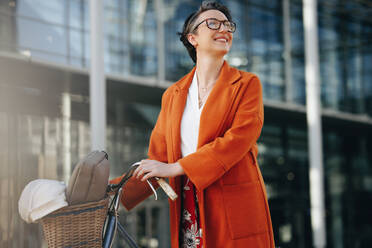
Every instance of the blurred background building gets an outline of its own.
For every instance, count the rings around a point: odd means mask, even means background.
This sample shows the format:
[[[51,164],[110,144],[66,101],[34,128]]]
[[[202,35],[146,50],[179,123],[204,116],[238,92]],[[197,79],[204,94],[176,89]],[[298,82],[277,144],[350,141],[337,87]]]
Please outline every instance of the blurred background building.
[[[66,180],[76,163],[90,151],[89,94],[90,41],[89,0],[0,0],[0,247],[44,247],[40,225],[23,223],[18,214],[18,201],[21,191],[29,181],[39,178]],[[277,246],[284,248],[313,248],[310,208],[308,138],[306,119],[305,69],[302,0],[229,0],[224,2],[230,9],[237,26],[232,49],[226,58],[232,66],[255,73],[260,77],[263,87],[265,110],[265,123],[259,142],[259,162],[266,184]],[[325,197],[327,241],[328,248],[352,248],[371,247],[372,239],[372,2],[368,0],[318,0],[319,55],[322,111]],[[181,30],[185,18],[201,4],[198,0],[104,0],[104,55],[106,82],[107,148],[111,165],[111,178],[120,175],[131,163],[146,157],[148,140],[160,109],[162,91],[191,69],[193,64],[176,33]],[[130,212],[122,211],[121,220],[143,247],[169,247],[168,207],[166,197],[162,194],[160,202],[150,198]],[[122,247],[123,241],[118,239],[114,247]]]

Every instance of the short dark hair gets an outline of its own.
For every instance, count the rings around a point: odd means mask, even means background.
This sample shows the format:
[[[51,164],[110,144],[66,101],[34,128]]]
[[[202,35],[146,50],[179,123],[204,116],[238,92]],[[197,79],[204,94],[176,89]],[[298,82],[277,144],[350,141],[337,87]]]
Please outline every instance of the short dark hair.
[[[219,3],[215,1],[203,1],[201,5],[198,10],[190,15],[185,21],[182,31],[177,34],[180,35],[180,41],[183,43],[187,50],[192,60],[196,63],[196,50],[194,46],[188,41],[187,36],[190,33],[196,32],[190,28],[194,27],[194,24],[200,14],[208,10],[217,10],[223,13],[229,21],[233,21],[229,10],[226,6]]]

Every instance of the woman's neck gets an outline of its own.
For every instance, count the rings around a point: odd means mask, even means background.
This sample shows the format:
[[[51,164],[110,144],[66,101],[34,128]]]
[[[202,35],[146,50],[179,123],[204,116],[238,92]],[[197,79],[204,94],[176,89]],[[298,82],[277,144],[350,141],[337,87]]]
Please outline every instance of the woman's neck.
[[[212,86],[216,81],[219,75],[221,67],[222,67],[224,61],[223,57],[217,59],[214,57],[207,57],[203,56],[202,58],[198,59],[197,60],[196,66],[196,70],[198,82],[200,88],[208,88]]]

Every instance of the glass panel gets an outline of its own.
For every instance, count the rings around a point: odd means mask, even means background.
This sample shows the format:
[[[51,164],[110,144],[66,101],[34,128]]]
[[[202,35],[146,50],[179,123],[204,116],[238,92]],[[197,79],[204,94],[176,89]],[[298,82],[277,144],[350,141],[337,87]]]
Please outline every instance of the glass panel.
[[[17,0],[16,3],[17,10],[17,14],[21,16],[28,17],[48,22],[64,25],[66,24],[65,15],[66,1],[54,0],[42,1],[44,0]]]
[[[309,210],[310,207],[309,194],[307,144],[307,135],[305,130],[286,126],[279,125],[276,123],[265,123],[259,142],[259,163],[264,179],[268,196],[276,246],[284,247],[303,248],[311,248],[311,228]]]
[[[82,36],[87,34],[87,28],[89,28],[89,12],[87,2],[82,0],[69,0],[69,2],[59,1],[38,1],[36,3],[26,0],[21,1],[10,1],[2,2],[0,8],[10,8],[13,12],[4,12],[0,17],[0,27],[4,37],[0,42],[0,50],[19,53],[29,57],[66,64],[76,65],[83,68],[87,65],[86,60],[89,55],[89,43]],[[65,14],[68,10],[68,19],[65,19]]]
[[[263,87],[263,95],[264,99],[283,101],[285,92],[284,75],[284,63],[282,55],[284,51],[282,33],[283,32],[282,27],[282,6],[275,1],[267,5],[262,4],[258,5],[253,4],[248,6],[248,11],[246,25],[242,25],[242,28],[246,26],[249,31],[249,34],[250,62],[247,70],[257,73],[261,80]],[[239,11],[244,11],[241,7]]]
[[[179,39],[177,32],[181,32],[184,22],[188,16],[192,13],[196,11],[200,3],[195,1],[168,1],[170,2],[164,5],[164,10],[161,14],[165,20],[164,26],[165,42],[165,63],[166,79],[172,81],[176,81],[184,75],[189,72],[194,65],[194,63],[188,54],[187,50]]]
[[[85,47],[84,40],[84,32],[80,31],[75,31],[77,30],[70,29],[69,38],[69,52],[70,58],[72,57],[76,59],[80,59],[81,61],[80,67],[84,66],[85,65],[84,60],[84,45]]]
[[[342,248],[351,247],[369,247],[372,241],[372,231],[370,227],[370,221],[372,217],[370,209],[372,208],[372,170],[371,166],[372,158],[370,152],[372,148],[371,137],[364,132],[357,135],[355,133],[351,136],[346,134],[340,130],[334,131],[326,132],[324,136],[325,150],[325,165],[327,224],[327,240],[330,247],[338,247]],[[365,135],[361,138],[359,135]]]
[[[157,48],[156,44],[157,38],[157,34],[156,19],[153,1],[139,1],[129,0],[120,2],[112,1],[105,3],[105,68],[106,72],[120,74],[131,74],[149,76],[157,76]]]
[[[372,71],[372,64],[362,58],[366,56],[371,56],[370,44],[371,40],[372,26],[367,9],[362,2],[352,1],[345,3],[321,1],[319,4],[319,11],[318,15],[319,21],[319,37],[320,61],[322,88],[322,98],[323,106],[332,108],[337,110],[355,113],[368,113],[371,111],[366,108],[369,103],[368,99],[371,94],[367,85],[370,84],[370,77],[365,77],[364,71]],[[368,90],[365,90],[366,85]]]
[[[365,51],[362,56],[363,64],[362,74],[363,86],[363,91],[365,102],[365,107],[366,113],[370,116],[372,116],[372,72],[371,65],[370,61],[372,61],[372,47],[365,47]]]
[[[227,56],[227,59],[230,65],[243,70],[248,70],[248,66],[250,54],[252,49],[249,45],[249,29],[246,28],[247,22],[250,21],[247,14],[246,14],[249,8],[247,3],[236,1],[227,1],[226,3],[232,14],[233,21],[236,22],[237,27],[236,31],[234,35],[233,43],[230,51]]]
[[[89,29],[90,25],[89,20],[89,4],[87,1],[83,0],[69,0],[69,17],[68,22],[70,27],[71,27],[79,29]]]
[[[87,61],[90,57],[90,40],[89,33],[87,32],[83,32],[83,30],[80,30],[70,29],[69,38],[69,52],[68,63],[71,65],[75,65],[79,67],[87,67],[88,64]]]
[[[302,6],[301,1],[290,1],[290,32],[291,52],[292,74],[292,98],[294,103],[305,105],[306,103],[306,94],[305,90],[306,88],[305,77],[305,73],[304,42],[303,25]]]
[[[129,17],[130,21],[128,26],[130,34],[130,72],[136,75],[153,76],[157,75],[157,36],[156,16],[154,8],[154,1],[150,0],[146,1],[129,0]]]
[[[130,67],[130,52],[128,20],[128,9],[129,11],[128,1],[123,1],[119,2],[115,1],[106,1],[105,5],[105,68],[106,72],[118,74],[124,74],[128,75]]]
[[[17,32],[18,46],[22,49],[30,49],[42,52],[53,55],[66,56],[67,51],[66,50],[67,46],[66,33],[65,28],[57,26],[53,26],[49,24],[45,24],[40,22],[24,19],[19,17],[17,20]],[[39,35],[34,35],[36,33]],[[33,54],[30,55],[33,56]]]

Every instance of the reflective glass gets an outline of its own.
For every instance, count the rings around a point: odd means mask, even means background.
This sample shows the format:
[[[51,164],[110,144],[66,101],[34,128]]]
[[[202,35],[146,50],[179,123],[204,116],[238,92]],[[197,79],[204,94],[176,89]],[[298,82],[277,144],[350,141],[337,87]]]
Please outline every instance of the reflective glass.
[[[366,113],[370,116],[372,116],[372,70],[370,66],[372,59],[372,47],[366,47],[365,50],[366,52],[362,55],[363,65],[362,73],[363,87],[363,96],[365,100],[365,109]]]
[[[287,85],[287,87],[292,87],[291,91],[291,95],[289,97],[293,102],[298,104],[305,105],[306,103],[306,95],[305,88],[306,90],[305,75],[305,68],[304,39],[303,26],[302,5],[301,1],[290,1],[289,13],[290,23],[290,35],[290,51],[288,51],[290,57],[291,63],[291,69],[292,71],[291,86]]]
[[[170,3],[164,4],[164,8],[161,12],[160,15],[164,17],[164,25],[165,33],[164,31],[165,51],[165,65],[166,79],[170,81],[174,82],[190,71],[194,64],[192,60],[189,56],[187,50],[179,39],[177,32],[181,32],[185,20],[192,12],[196,11],[200,4],[196,1],[168,1]]]
[[[270,121],[266,121],[260,138],[258,143],[259,147],[259,153],[258,160],[261,171],[263,175],[267,191],[271,215],[276,246],[281,247],[312,248],[311,228],[309,210],[310,205],[309,196],[308,166],[307,143],[307,135],[304,129],[297,128]]]
[[[273,5],[265,5],[261,4],[261,6],[255,5],[249,6],[247,17],[248,18],[246,26],[248,25],[249,32],[250,56],[251,62],[246,70],[257,73],[261,80],[263,88],[263,98],[278,101],[284,101],[285,93],[284,68],[283,53],[283,42],[282,17],[281,6],[277,4]]]
[[[76,30],[70,29],[69,38],[69,51],[68,56],[69,64],[73,64],[78,66],[81,67],[85,67],[85,62],[84,57],[85,59],[84,48],[85,45],[84,40],[84,32]]]
[[[157,28],[156,15],[154,7],[154,1],[143,1],[129,0],[129,6],[130,10],[129,15],[130,22],[128,27],[130,31],[130,40],[129,38],[130,46],[130,70],[131,74],[149,76],[157,76]]]
[[[109,1],[105,3],[105,70],[109,73],[130,75],[131,74],[147,76],[157,76],[157,24],[153,1],[139,1],[129,0],[127,1]]]
[[[120,74],[124,74],[128,75],[130,72],[130,64],[129,66],[130,56],[129,50],[130,48],[129,40],[128,11],[130,10],[128,1],[106,1],[104,15],[105,13],[105,26],[104,30],[105,34],[105,38],[104,42],[105,48],[105,71],[109,73]]]
[[[90,29],[89,14],[89,5],[87,1],[83,0],[69,0],[69,17],[68,22],[70,27],[80,29]]]
[[[17,14],[24,17],[29,17],[35,19],[62,25],[65,25],[67,20],[66,21],[65,14],[67,1],[53,0],[44,1],[42,0],[16,0],[15,3],[17,10]]]
[[[37,21],[35,21],[18,17],[16,21],[17,26],[17,37],[18,45],[21,50],[27,50],[31,51],[31,56],[33,56],[33,49],[36,57],[39,53],[37,52],[43,53],[47,56],[48,55],[58,57],[65,57],[67,53],[67,48],[66,31],[64,27],[50,25]]]
[[[372,56],[370,47],[372,30],[372,24],[368,10],[362,2],[354,1],[350,1],[345,5],[338,2],[320,2],[318,17],[319,19],[319,38],[320,60],[322,91],[322,102],[324,107],[352,113],[370,113],[370,96],[371,74],[367,72],[372,70],[372,64],[363,58]]]
[[[371,211],[372,205],[372,167],[371,169],[372,158],[370,152],[372,150],[371,133],[364,131],[355,131],[352,136],[346,134],[341,130],[333,130],[324,134],[324,143],[325,150],[324,154],[325,168],[326,203],[327,223],[327,242],[329,247],[369,247],[372,241],[372,230],[370,224],[372,217]]]
[[[234,33],[234,37],[231,50],[227,56],[228,63],[233,66],[240,69],[247,70],[249,65],[247,64],[251,62],[250,57],[251,48],[248,44],[249,40],[248,41],[249,30],[246,28],[248,19],[247,16],[246,11],[248,11],[248,5],[238,1],[227,1],[228,6],[232,13],[232,19],[236,22],[237,26],[236,32]]]

